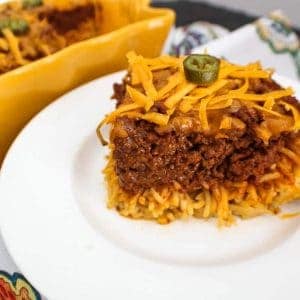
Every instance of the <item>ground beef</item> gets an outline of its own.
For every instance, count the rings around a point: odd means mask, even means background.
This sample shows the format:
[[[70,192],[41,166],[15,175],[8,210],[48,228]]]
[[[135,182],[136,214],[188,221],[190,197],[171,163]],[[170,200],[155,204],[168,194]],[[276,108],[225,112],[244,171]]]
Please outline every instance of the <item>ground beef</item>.
[[[114,83],[113,86],[114,93],[112,97],[113,100],[114,98],[117,102],[116,105],[117,107],[121,104],[123,99],[124,99],[126,91],[126,86],[122,83]]]
[[[184,127],[188,130],[179,130],[176,125],[176,117],[171,123],[175,126],[169,126],[169,130],[162,130],[155,125],[146,121],[130,119],[126,117],[119,118],[112,132],[112,142],[116,145],[113,153],[116,163],[116,170],[119,180],[120,186],[129,193],[138,193],[150,188],[160,189],[167,186],[171,186],[176,182],[180,183],[184,191],[191,193],[226,182],[234,182],[247,181],[258,185],[261,176],[271,171],[271,167],[280,159],[279,149],[287,145],[293,137],[293,133],[283,133],[279,136],[271,138],[267,146],[258,136],[255,129],[264,121],[263,113],[253,108],[242,106],[236,111],[231,111],[230,115],[242,121],[246,127],[242,129],[232,129],[228,131],[218,131],[213,134],[207,135],[201,132],[192,118],[188,117],[190,122],[186,123],[180,116],[180,124],[193,125]],[[260,79],[251,79],[249,92],[260,94],[280,89],[279,85],[272,80]],[[131,81],[127,75],[122,84],[114,84],[115,97],[118,105],[126,101],[126,92],[125,85]],[[156,87],[171,74],[157,73],[155,83]],[[162,113],[166,110],[163,101],[156,103],[152,110]],[[282,100],[299,107],[300,105],[294,97],[286,97]],[[284,109],[282,105],[279,109]]]
[[[89,19],[95,18],[95,8],[93,4],[88,4],[86,5],[80,6],[67,10],[62,10],[54,9],[42,11],[39,16],[40,19],[47,19],[47,20],[59,34],[65,34],[67,31],[76,29],[81,23]]]
[[[263,115],[261,112],[253,108],[252,108],[244,106],[243,106],[236,112],[231,115],[241,120],[247,125],[249,129],[254,129],[252,128],[259,124],[264,120]]]
[[[114,83],[113,86],[113,90],[114,92],[111,98],[116,100],[116,105],[117,107],[123,103],[125,98],[126,92],[126,85],[130,83],[130,76],[127,74],[123,79],[121,83]]]
[[[249,125],[245,130],[231,130],[227,137],[221,138],[206,136],[202,133],[198,132],[183,133],[179,131],[159,132],[154,124],[141,120],[135,120],[124,117],[118,119],[118,124],[127,132],[126,136],[112,135],[115,149],[113,154],[116,162],[116,172],[119,178],[120,186],[129,193],[136,193],[152,187],[159,190],[163,187],[172,185],[176,180],[186,192],[193,192],[216,185],[225,181],[238,182],[246,180],[256,185],[261,176],[270,171],[270,167],[279,159],[278,149],[284,146],[290,138],[288,134],[283,134],[278,137],[271,139],[269,145],[264,144],[249,127],[255,122],[261,122],[261,117],[242,108],[237,114]]]
[[[156,101],[150,111],[155,112],[157,112],[162,114],[166,114],[167,112],[167,108],[164,103],[164,101]]]

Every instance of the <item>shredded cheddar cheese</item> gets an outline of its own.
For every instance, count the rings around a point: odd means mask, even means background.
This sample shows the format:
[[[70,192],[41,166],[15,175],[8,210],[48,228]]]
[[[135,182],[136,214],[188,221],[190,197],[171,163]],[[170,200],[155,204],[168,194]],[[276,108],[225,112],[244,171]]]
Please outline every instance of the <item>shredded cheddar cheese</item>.
[[[0,49],[4,51],[8,51],[9,49],[9,45],[5,39],[4,38],[0,38]]]
[[[117,117],[125,115],[129,117],[146,120],[160,126],[167,126],[173,116],[192,113],[198,115],[203,132],[210,129],[209,114],[213,112],[224,111],[224,117],[219,120],[219,129],[243,128],[246,126],[242,121],[226,114],[226,110],[246,106],[259,110],[265,116],[279,119],[287,116],[283,110],[277,109],[280,105],[294,117],[294,129],[300,129],[300,114],[295,106],[284,101],[286,97],[292,96],[293,92],[292,88],[283,88],[259,94],[253,93],[250,86],[250,80],[270,80],[272,75],[272,70],[264,70],[259,62],[252,63],[244,66],[232,64],[221,59],[218,79],[209,86],[203,86],[187,81],[184,74],[183,63],[184,57],[179,57],[164,56],[156,58],[145,58],[130,51],[127,55],[129,66],[129,72],[131,83],[126,88],[126,103],[120,105],[115,111],[105,118],[104,123],[112,123]],[[273,133],[263,124],[255,129],[257,133],[266,143]],[[169,75],[164,78],[157,87],[157,72],[170,70]],[[157,110],[156,105],[158,101],[163,110]]]
[[[166,126],[167,125],[169,120],[169,116],[167,115],[162,114],[154,112],[150,112],[142,116],[142,119],[149,121],[162,126]]]
[[[275,99],[271,97],[267,99],[264,104],[264,108],[267,110],[272,110],[273,106],[275,103]]]
[[[291,111],[293,115],[294,119],[294,129],[300,129],[300,115],[298,110],[292,105],[283,101],[280,101],[280,105],[281,103],[285,108],[287,111]]]
[[[207,88],[198,88],[194,90],[192,96],[188,96],[183,98],[183,102],[182,100],[180,107],[180,110],[185,113],[191,110],[196,103],[202,98],[213,94],[223,87],[228,83],[226,80],[218,80],[218,81]]]
[[[232,123],[232,118],[228,116],[224,116],[222,120],[219,128],[222,129],[231,129]]]
[[[212,110],[223,109],[231,106],[233,102],[233,99],[230,99],[230,98],[226,100],[215,104],[211,104],[211,100],[210,102],[208,106],[207,105],[207,110]]]
[[[231,77],[238,78],[269,78],[270,75],[269,72],[264,71],[260,70],[244,70],[242,71],[234,71],[231,73],[230,74]]]
[[[204,99],[200,102],[199,115],[199,116],[201,123],[202,128],[204,131],[209,129],[208,121],[207,116],[206,109],[207,111],[207,104],[209,103],[210,99],[209,97]]]
[[[128,93],[133,101],[137,104],[142,107],[145,107],[146,112],[147,111],[151,108],[154,103],[153,99],[150,98],[150,99],[145,95],[137,90],[138,89],[132,88],[132,87],[128,85],[126,88]]]
[[[173,95],[170,96],[165,102],[166,107],[171,108],[175,107],[176,105],[176,104],[180,102],[184,96],[191,92],[197,85],[196,84],[183,82],[178,88]]]
[[[161,99],[170,92],[177,86],[182,82],[183,78],[183,74],[178,73],[174,73],[176,74],[170,76],[168,79],[168,83],[162,88],[158,91],[158,99]]]

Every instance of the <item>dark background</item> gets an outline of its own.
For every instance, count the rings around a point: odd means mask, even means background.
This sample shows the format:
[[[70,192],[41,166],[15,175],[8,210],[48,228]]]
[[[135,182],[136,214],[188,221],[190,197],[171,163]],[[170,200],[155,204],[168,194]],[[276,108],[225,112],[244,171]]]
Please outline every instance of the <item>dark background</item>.
[[[163,2],[158,2],[153,3],[153,6],[160,7],[167,7],[171,8],[176,11],[177,16],[176,25],[179,26],[185,25],[191,23],[195,21],[206,21],[224,26],[230,30],[234,30],[240,27],[257,19],[260,16],[255,16],[246,14],[240,11],[230,9],[216,6],[202,2],[185,1]],[[299,36],[300,31],[297,30]]]

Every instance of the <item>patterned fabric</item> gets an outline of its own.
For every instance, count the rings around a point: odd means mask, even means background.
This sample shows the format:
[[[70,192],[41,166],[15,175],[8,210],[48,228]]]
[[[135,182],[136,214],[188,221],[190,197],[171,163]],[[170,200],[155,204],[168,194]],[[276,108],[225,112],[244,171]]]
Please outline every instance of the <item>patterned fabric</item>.
[[[270,47],[274,53],[289,53],[293,59],[299,75],[300,77],[300,42],[298,37],[296,33],[292,29],[291,25],[288,19],[279,11],[274,11],[276,12],[271,13],[269,18],[263,18],[259,19],[256,23],[257,31],[262,40],[268,43]]]
[[[186,26],[178,27],[173,34],[171,44],[169,51],[170,55],[179,55],[190,54],[192,50],[196,47],[203,45],[213,40],[224,36],[229,33],[229,30],[221,26],[215,24],[211,24],[206,22],[196,22]]]
[[[41,296],[40,295],[28,282],[21,274],[17,273],[13,273],[13,275],[9,275],[9,274],[3,271],[0,271],[0,300],[41,300]]]

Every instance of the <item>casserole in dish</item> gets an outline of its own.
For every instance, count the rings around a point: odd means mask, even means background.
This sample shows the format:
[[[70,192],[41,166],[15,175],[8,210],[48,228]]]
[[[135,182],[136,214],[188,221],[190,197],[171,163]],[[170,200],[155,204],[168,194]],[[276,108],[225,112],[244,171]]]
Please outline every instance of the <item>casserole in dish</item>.
[[[2,160],[9,146],[20,129],[38,112],[57,97],[81,84],[107,73],[113,72],[126,66],[125,54],[132,49],[141,54],[152,57],[159,54],[174,20],[174,13],[166,9],[156,9],[149,7],[148,1],[132,0],[128,1],[118,0],[99,0],[90,2],[97,7],[97,36],[92,38],[95,32],[77,40],[87,39],[80,42],[71,43],[65,42],[67,47],[52,54],[19,67],[0,75],[0,160]],[[51,1],[47,0],[43,5],[53,6],[57,10],[71,10],[74,5],[78,5],[79,1]],[[81,1],[83,5],[87,5],[88,1]],[[4,17],[0,9],[0,20]]]

